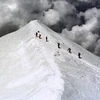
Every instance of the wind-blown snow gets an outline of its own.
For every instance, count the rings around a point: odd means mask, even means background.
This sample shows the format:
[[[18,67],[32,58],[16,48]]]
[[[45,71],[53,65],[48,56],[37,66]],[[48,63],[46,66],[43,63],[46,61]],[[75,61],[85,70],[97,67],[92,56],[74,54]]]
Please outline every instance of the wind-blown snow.
[[[100,100],[100,58],[92,54],[73,42],[65,39],[58,34],[54,32],[38,21],[34,21],[32,22],[31,22],[27,25],[19,30],[15,32],[0,38],[0,100]],[[42,39],[39,39],[39,38],[35,36],[36,31],[40,31],[41,36],[42,34]],[[81,52],[82,59],[79,59],[77,55],[79,53],[77,52]],[[72,53],[71,54],[66,50],[70,47],[72,49]],[[61,48],[60,50],[57,46],[58,41],[59,42],[61,43]],[[46,42],[45,38],[47,35],[49,42]]]

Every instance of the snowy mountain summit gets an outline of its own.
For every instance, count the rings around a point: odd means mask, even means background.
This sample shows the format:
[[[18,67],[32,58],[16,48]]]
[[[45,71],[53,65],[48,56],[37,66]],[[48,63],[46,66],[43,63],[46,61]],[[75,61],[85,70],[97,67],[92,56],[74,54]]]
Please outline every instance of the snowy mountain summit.
[[[100,100],[100,58],[92,54],[81,47],[75,43],[65,38],[54,32],[50,29],[48,28],[39,21],[36,20],[31,22],[24,27],[15,32],[11,33],[0,38],[0,100]],[[81,53],[81,58],[80,60],[77,53]],[[36,36],[36,31],[37,33],[42,35],[40,37]],[[69,47],[71,50],[71,54],[68,50]]]

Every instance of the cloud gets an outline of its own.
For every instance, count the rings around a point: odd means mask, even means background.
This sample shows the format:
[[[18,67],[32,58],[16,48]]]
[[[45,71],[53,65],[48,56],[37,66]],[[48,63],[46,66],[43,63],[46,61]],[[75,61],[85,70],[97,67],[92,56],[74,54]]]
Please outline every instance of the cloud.
[[[62,17],[66,15],[66,14],[69,15],[74,13],[75,10],[76,12],[76,8],[72,5],[69,3],[65,1],[56,1],[52,4],[54,4],[54,8],[52,8],[59,12],[60,17]]]
[[[2,24],[4,28],[5,27],[8,27],[3,25],[6,25],[3,23],[7,23],[11,22],[17,24],[19,28],[23,26],[29,22],[29,21],[37,19],[40,20],[47,25],[53,29],[59,32],[61,32],[63,28],[68,27],[66,28],[70,29],[75,25],[80,24],[80,21],[78,17],[76,11],[76,7],[75,9],[74,5],[70,4],[71,3],[64,1],[66,0],[27,0],[29,1],[23,0],[15,0],[9,1],[11,0],[7,0],[5,1],[1,1],[0,4],[0,17],[1,21],[0,23],[2,28]],[[55,29],[53,28],[51,27],[55,27]],[[8,32],[4,33],[5,34]]]
[[[67,1],[74,5],[79,12],[81,11],[84,12],[89,9],[95,7],[100,8],[100,0],[65,0]]]
[[[61,35],[65,37],[65,35],[67,39],[68,38],[74,41],[82,46],[87,49],[88,49],[92,48],[90,47],[93,46],[93,43],[94,45],[97,39],[98,39],[98,35],[96,34],[94,34],[89,30],[85,28],[87,26],[77,26],[73,27],[71,31],[69,31],[66,29],[63,30]]]
[[[46,12],[44,12],[44,16],[42,20],[44,24],[49,25],[49,26],[57,24],[60,20],[60,16],[59,16],[58,12],[52,9],[50,9]]]
[[[13,32],[19,29],[19,26],[11,22],[10,22],[3,24],[0,29],[0,37],[7,34],[11,32]]]
[[[69,30],[73,27],[72,26],[79,24],[80,24],[80,21],[78,15],[77,17],[77,12],[75,7],[69,3],[64,0],[60,1],[62,0],[55,0],[57,1],[53,1],[52,4],[53,6],[51,7],[53,8],[47,11],[45,11],[44,16],[44,20],[41,21],[46,22],[47,22],[48,19],[48,24],[45,25],[47,25],[51,28],[57,32],[61,32],[63,28],[67,27]],[[49,20],[50,18],[49,17],[52,16],[52,19],[55,17],[54,23],[52,25],[51,22]],[[51,10],[53,14],[51,16]],[[48,17],[48,18],[45,16],[50,15]],[[56,13],[53,13],[54,12]]]
[[[27,24],[29,21],[37,19],[41,19],[41,16],[43,16],[43,12],[42,11],[49,9],[51,6],[51,2],[48,0],[27,0],[29,1],[23,0],[6,0],[4,1],[0,1],[0,30],[4,29],[8,29],[9,27],[9,25],[7,24],[6,26],[6,23],[13,23],[14,24],[9,24],[13,26],[13,25],[16,26],[20,27],[19,28]],[[1,35],[0,36],[4,35],[3,34],[7,34],[7,33],[15,31],[16,28],[13,30],[10,31],[10,28],[8,32],[2,31]]]
[[[98,46],[100,46],[100,43],[99,45],[100,42],[97,42],[99,40],[100,36],[99,31],[97,31],[98,26],[99,28],[99,22],[98,24],[100,15],[99,12],[100,10],[95,8],[93,8],[88,10],[84,13],[79,14],[82,16],[84,16],[85,20],[85,24],[81,25],[82,26],[76,25],[78,26],[73,26],[71,31],[68,31],[67,28],[63,29],[62,34],[60,35],[65,36],[68,38],[69,38],[82,46],[88,50],[92,52],[95,52],[95,54],[98,54],[99,48]]]

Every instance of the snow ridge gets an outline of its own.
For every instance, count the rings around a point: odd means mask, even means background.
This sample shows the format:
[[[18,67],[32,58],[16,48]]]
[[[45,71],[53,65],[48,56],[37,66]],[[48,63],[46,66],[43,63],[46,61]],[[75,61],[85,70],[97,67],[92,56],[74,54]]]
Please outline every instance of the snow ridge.
[[[0,39],[0,91],[0,100],[100,100],[100,59],[97,57],[88,52],[81,47],[71,41],[66,39],[66,40],[62,37],[48,28],[39,21],[35,21],[31,22],[27,25],[19,30],[15,32],[5,36]],[[35,36],[37,31],[40,31],[41,37],[43,39],[38,39],[40,38]],[[79,59],[77,55],[79,51],[82,55],[82,59]],[[70,47],[72,51],[72,53],[71,54],[66,50]],[[60,44],[61,48],[60,50],[57,46],[58,41]],[[48,38],[48,42],[46,42],[46,35]]]
[[[54,61],[54,55],[52,55],[53,53],[53,50],[51,50],[51,51],[52,54],[50,54],[50,50],[49,52],[44,46],[44,44],[41,44],[37,42],[39,41],[35,40],[35,44],[39,47],[39,49],[41,52],[43,56],[43,58],[48,64],[49,69],[50,67],[49,71],[50,70],[53,72],[52,75],[51,74],[47,82],[49,84],[48,87],[49,85],[49,89],[50,87],[53,92],[54,95],[55,93],[56,98],[54,98],[54,100],[61,100],[61,97],[64,90],[64,82],[62,78],[62,74],[61,74],[60,70],[57,65]],[[37,23],[37,20],[36,23],[39,28],[40,26],[41,28],[40,23],[41,22]],[[31,24],[30,27],[33,27],[33,24]],[[32,33],[34,30],[31,30]],[[52,86],[51,84],[52,82]],[[47,99],[49,100],[49,98]],[[53,97],[52,99],[53,100]]]
[[[64,90],[64,80],[62,79],[62,75],[58,66],[55,62],[54,59],[54,55],[53,55],[55,51],[52,47],[51,45],[55,45],[54,41],[47,43],[46,44],[45,37],[47,34],[39,24],[37,21],[34,21],[34,25],[33,22],[29,23],[28,27],[27,25],[26,28],[26,33],[22,29],[21,31],[22,35],[24,32],[24,36],[20,43],[17,47],[16,49],[9,53],[11,63],[12,64],[8,65],[8,70],[9,74],[7,75],[11,78],[7,80],[7,82],[3,88],[4,90],[7,94],[6,96],[2,95],[0,95],[0,99],[2,100],[6,100],[7,97],[7,100],[42,100],[60,100]],[[42,39],[41,40],[35,36],[35,34],[38,30],[38,27],[42,35]],[[14,94],[12,95],[11,96],[11,91]],[[14,72],[13,74],[11,73]],[[49,45],[49,49],[48,47]],[[6,74],[5,75],[6,77]]]

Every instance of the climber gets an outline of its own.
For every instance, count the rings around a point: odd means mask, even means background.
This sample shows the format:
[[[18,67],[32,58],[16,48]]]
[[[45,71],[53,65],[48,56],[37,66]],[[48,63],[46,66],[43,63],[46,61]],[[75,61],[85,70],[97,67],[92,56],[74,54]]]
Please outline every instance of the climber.
[[[38,33],[36,31],[36,37],[38,37]]]
[[[39,34],[39,39],[41,39],[41,34]]]
[[[58,48],[62,48],[60,46],[60,43],[56,43],[58,44]]]
[[[69,53],[73,53],[71,51],[71,48],[68,48]]]
[[[46,42],[49,42],[48,39],[47,35],[46,38]]]
[[[83,58],[81,57],[81,53],[78,53],[78,54],[79,59]]]

